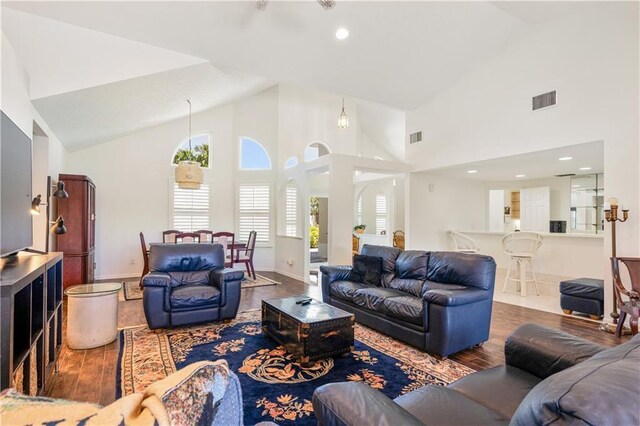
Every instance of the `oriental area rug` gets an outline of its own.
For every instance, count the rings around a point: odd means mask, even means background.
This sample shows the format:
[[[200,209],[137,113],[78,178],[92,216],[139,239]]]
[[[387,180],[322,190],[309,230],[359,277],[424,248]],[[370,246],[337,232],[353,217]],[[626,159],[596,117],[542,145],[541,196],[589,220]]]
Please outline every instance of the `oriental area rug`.
[[[126,300],[126,301],[142,299],[143,297],[143,290],[139,288],[139,280],[135,281],[129,281],[123,282],[123,299],[120,300]],[[280,283],[278,282],[258,274],[256,274],[256,280],[246,274],[245,277],[241,283],[241,288],[250,288],[268,286],[277,285]]]
[[[345,356],[320,360],[313,367],[303,368],[280,346],[262,333],[260,321],[260,310],[240,313],[230,324],[209,324],[164,330],[158,334],[144,326],[120,331],[120,350],[117,374],[117,397],[143,391],[150,384],[194,362],[205,360],[225,359],[239,378],[242,386],[245,424],[252,425],[261,421],[272,421],[279,424],[316,425],[311,399],[314,389],[326,383],[349,381],[361,381],[393,398],[411,391],[426,384],[446,385],[474,371],[450,359],[441,360],[356,323],[354,350]]]

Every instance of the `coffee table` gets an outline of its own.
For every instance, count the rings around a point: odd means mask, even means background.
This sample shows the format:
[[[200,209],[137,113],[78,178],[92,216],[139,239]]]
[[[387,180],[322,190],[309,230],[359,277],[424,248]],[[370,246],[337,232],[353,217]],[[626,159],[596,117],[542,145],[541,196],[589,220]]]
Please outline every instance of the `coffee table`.
[[[68,302],[67,327],[67,344],[72,349],[88,349],[105,345],[115,340],[117,336],[118,293],[122,287],[122,283],[98,283],[72,286],[65,290]]]
[[[262,300],[262,329],[265,334],[284,347],[304,368],[313,365],[316,360],[338,355],[352,351],[354,347],[354,315],[325,303],[312,299],[311,303],[307,305],[296,304],[297,300],[308,299],[306,295],[266,300]]]

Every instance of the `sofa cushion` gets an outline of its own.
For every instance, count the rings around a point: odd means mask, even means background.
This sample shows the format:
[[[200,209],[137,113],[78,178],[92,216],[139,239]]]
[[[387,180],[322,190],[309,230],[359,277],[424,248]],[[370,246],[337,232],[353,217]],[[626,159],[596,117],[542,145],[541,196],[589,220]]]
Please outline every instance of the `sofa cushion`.
[[[207,285],[185,285],[173,289],[170,298],[170,304],[172,309],[201,307],[214,305],[220,303],[220,291],[215,287]]]
[[[414,296],[418,297],[422,297],[422,292],[424,281],[415,279],[394,278],[388,285],[388,287],[398,290],[404,291]]]
[[[424,281],[427,279],[427,270],[429,255],[427,251],[408,250],[400,253],[397,258],[395,265],[396,277],[403,279],[414,279]]]
[[[602,279],[578,278],[577,279],[561,281],[560,284],[560,293],[563,294],[589,299],[599,300],[604,300],[604,283]]]
[[[542,424],[587,424],[636,425],[640,424],[640,381],[638,377],[638,367],[640,363],[640,334],[629,342],[601,352],[579,364],[548,377],[535,387],[523,400],[512,419],[512,424],[519,425]]]
[[[461,393],[446,387],[434,385],[428,385],[396,398],[395,402],[426,425],[456,425],[505,425],[509,422],[499,414],[469,399]]]
[[[374,256],[362,255],[356,255],[353,257],[352,280],[369,286],[381,286],[382,258]]]
[[[526,395],[539,383],[541,379],[518,368],[506,365],[502,365],[465,376],[448,386],[472,400],[498,413],[505,419],[510,419]]]
[[[339,299],[347,301],[352,302],[355,292],[360,289],[365,288],[363,284],[350,281],[336,281],[330,284],[330,295]]]
[[[401,291],[388,288],[369,287],[357,290],[353,298],[353,302],[358,305],[368,309],[380,312],[384,312],[383,303],[386,298],[391,297],[405,296],[408,294]]]
[[[429,256],[428,271],[427,279],[430,281],[476,287],[488,290],[493,288],[495,280],[495,275],[496,263],[492,257],[483,255],[454,252],[431,252]]]
[[[395,263],[398,256],[402,251],[401,249],[393,247],[383,246],[379,246],[366,244],[362,246],[361,255],[374,256],[382,258],[382,268],[383,272],[390,273],[395,273]]]
[[[383,300],[383,312],[387,315],[392,317],[419,325],[423,325],[423,303],[421,298],[410,296],[401,296],[399,297],[389,297]]]

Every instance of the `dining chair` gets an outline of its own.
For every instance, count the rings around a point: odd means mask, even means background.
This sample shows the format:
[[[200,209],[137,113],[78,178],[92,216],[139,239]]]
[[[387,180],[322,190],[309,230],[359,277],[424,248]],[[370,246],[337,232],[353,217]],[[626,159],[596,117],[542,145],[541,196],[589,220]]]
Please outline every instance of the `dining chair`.
[[[518,282],[518,287],[522,296],[526,296],[526,288],[527,282],[533,281],[537,296],[539,293],[533,265],[533,260],[542,244],[543,238],[540,234],[533,232],[513,232],[504,236],[502,240],[502,244],[505,254],[510,257],[509,265],[503,288],[503,292],[505,292],[509,280]],[[515,278],[511,276],[511,266],[515,261],[517,268],[517,273]],[[526,279],[526,266],[529,265],[531,271],[532,279]]]
[[[199,243],[200,241],[200,236],[198,233],[186,232],[185,233],[181,233],[175,234],[175,238],[174,242],[175,244],[182,243],[190,242],[195,243]]]
[[[212,241],[215,245],[215,243],[223,245],[225,256],[225,267],[232,268],[234,263],[233,254],[235,243],[235,234],[230,232],[217,232],[212,234]]]
[[[616,330],[616,336],[620,337],[622,332],[623,324],[628,314],[630,317],[630,326],[632,335],[638,334],[638,322],[640,314],[640,258],[624,257],[611,257],[612,271],[615,287],[615,296],[619,314]],[[631,288],[629,291],[623,284],[620,272],[620,262],[626,266],[631,283]],[[622,295],[626,296],[628,300],[623,300]]]
[[[256,231],[250,231],[247,243],[245,247],[236,249],[236,256],[235,263],[244,263],[246,267],[248,273],[255,281],[256,275],[253,260],[254,254],[257,235]]]
[[[400,230],[398,230],[393,232],[393,247],[397,247],[403,250],[405,249],[405,232]]]
[[[209,230],[199,230],[195,231],[195,233],[200,235],[200,243],[213,243],[213,231]]]
[[[174,243],[175,241],[175,235],[181,233],[181,231],[175,230],[166,230],[165,232],[164,230],[162,234],[163,238],[163,243]]]
[[[454,247],[454,251],[458,252],[467,253],[477,253],[479,250],[476,243],[474,239],[464,234],[454,231],[449,230],[447,233],[448,236],[452,241]]]
[[[141,231],[139,234],[142,252],[143,258],[143,271],[140,279],[139,286],[141,290],[143,287],[143,278],[148,272],[149,274],[149,261],[148,250],[143,233]]]

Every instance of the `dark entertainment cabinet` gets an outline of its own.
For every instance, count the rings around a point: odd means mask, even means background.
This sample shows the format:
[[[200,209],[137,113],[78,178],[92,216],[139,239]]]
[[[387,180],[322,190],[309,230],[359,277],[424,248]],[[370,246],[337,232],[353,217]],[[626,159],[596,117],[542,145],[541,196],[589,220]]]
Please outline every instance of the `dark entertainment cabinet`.
[[[0,259],[0,367],[0,389],[14,387],[19,391],[32,396],[44,394],[48,389],[51,376],[56,368],[62,343],[63,307],[63,270],[62,253],[40,254],[21,252],[18,255]]]
[[[94,283],[95,256],[95,186],[89,177],[83,175],[59,174],[59,181],[65,182],[65,188],[69,195],[69,198],[58,198],[57,214],[64,217],[67,230],[65,234],[57,235],[57,250],[64,253],[64,282],[65,288],[72,285]]]

